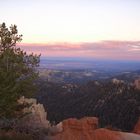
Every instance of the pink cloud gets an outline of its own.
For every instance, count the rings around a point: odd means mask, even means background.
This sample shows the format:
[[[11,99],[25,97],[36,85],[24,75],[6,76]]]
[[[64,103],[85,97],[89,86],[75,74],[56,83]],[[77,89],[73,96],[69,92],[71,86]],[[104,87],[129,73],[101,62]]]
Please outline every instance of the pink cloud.
[[[136,60],[140,60],[140,41],[103,41],[99,42],[93,42],[75,43],[60,43],[42,44],[21,44],[17,45],[19,46],[24,50],[30,53],[33,52],[37,54],[40,54],[40,52],[42,56],[50,56],[54,57],[57,56],[64,57],[62,56],[69,57],[93,57],[98,58],[115,59],[119,59]]]

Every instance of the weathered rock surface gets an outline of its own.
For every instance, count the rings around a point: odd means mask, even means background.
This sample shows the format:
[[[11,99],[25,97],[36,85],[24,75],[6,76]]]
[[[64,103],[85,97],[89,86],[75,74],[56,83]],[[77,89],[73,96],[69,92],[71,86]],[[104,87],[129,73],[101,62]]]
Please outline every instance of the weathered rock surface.
[[[112,81],[114,84],[121,84],[125,82],[123,80],[119,80],[115,78],[113,78]]]
[[[29,105],[23,109],[23,112],[28,114],[24,116],[20,124],[29,128],[38,129],[40,130],[45,128],[48,132],[49,136],[43,136],[44,140],[140,140],[140,130],[140,119],[138,122],[135,127],[134,132],[135,133],[126,133],[117,131],[113,131],[108,129],[102,128],[98,128],[98,118],[94,117],[87,117],[77,120],[79,119],[72,118],[65,120],[54,126],[50,126],[50,124],[48,120],[47,119],[47,114],[44,109],[43,105],[38,103],[37,102],[35,99],[28,99],[23,97],[18,100],[19,104],[24,105]]]
[[[126,133],[120,132],[121,136],[122,139],[120,140],[140,140],[140,135],[135,134],[131,133]]]
[[[52,126],[49,127],[48,132],[49,135],[54,135],[63,131],[63,125],[61,121],[59,124]]]
[[[140,79],[138,79],[134,81],[134,84],[135,88],[140,90]]]
[[[19,104],[22,105],[26,105],[28,106],[23,109],[23,113],[26,114],[21,120],[21,124],[19,125],[23,125],[29,128],[35,128],[33,129],[40,128],[48,128],[50,125],[48,120],[47,119],[47,113],[46,113],[44,108],[42,104],[37,103],[36,99],[30,98],[30,99],[23,97],[21,97],[18,101]]]
[[[58,132],[59,131],[55,131],[55,133],[52,133],[56,136],[50,137],[47,139],[58,140],[90,140],[87,138],[90,138],[90,133],[91,135],[96,128],[97,130],[98,124],[98,118],[94,117],[87,117],[80,119],[80,120],[73,118],[65,120],[62,123],[61,121],[61,125],[59,124],[57,125],[59,125],[59,129],[56,129],[60,131]],[[53,129],[56,130],[55,126]],[[56,124],[57,128],[58,128],[58,127]]]
[[[134,131],[133,132],[140,135],[140,117],[134,128]]]
[[[96,129],[97,129],[98,125],[98,118],[94,117],[86,117],[79,120],[77,119],[72,118],[74,119],[69,119],[65,120],[62,122],[63,126],[63,129],[64,131],[68,129],[76,129],[82,131],[80,130],[84,131],[88,131],[86,130],[91,131],[92,131]]]
[[[64,120],[62,123],[63,130],[61,132],[55,133],[55,136],[47,137],[48,140],[140,140],[140,135],[135,134],[131,133],[127,133],[116,131],[114,131],[102,128],[98,128],[98,119],[94,117],[86,117],[79,120],[75,119],[72,119]]]

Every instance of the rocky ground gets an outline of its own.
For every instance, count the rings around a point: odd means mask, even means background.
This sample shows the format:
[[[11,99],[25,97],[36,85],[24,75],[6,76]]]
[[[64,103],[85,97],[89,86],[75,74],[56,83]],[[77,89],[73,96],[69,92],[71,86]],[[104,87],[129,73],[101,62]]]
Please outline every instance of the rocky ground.
[[[129,133],[113,130],[113,128],[100,128],[99,126],[99,122],[100,120],[96,117],[85,117],[80,119],[72,118],[67,119],[55,125],[56,124],[51,124],[47,119],[47,113],[44,108],[42,104],[37,103],[36,99],[29,99],[22,97],[19,101],[18,99],[19,104],[29,105],[22,109],[22,111],[27,114],[20,120],[14,130],[2,133],[2,130],[0,134],[0,139],[3,140],[7,137],[11,139],[5,139],[7,140],[13,140],[13,138],[15,138],[14,140],[33,140],[31,139],[38,140],[140,140],[140,118],[136,124],[132,133]]]

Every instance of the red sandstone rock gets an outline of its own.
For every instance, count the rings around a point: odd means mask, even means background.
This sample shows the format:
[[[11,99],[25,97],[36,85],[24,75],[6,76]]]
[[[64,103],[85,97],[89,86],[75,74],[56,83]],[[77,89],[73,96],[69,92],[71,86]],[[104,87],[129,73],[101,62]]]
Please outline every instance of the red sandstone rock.
[[[137,134],[140,134],[140,117],[134,128],[134,131],[133,132]]]
[[[92,135],[94,130],[97,129],[98,125],[98,118],[94,117],[86,117],[79,120],[74,118],[73,118],[65,120],[62,123],[63,131],[59,133],[55,134],[57,135],[55,136],[50,139],[55,140],[91,140]]]
[[[63,129],[64,131],[68,129],[75,129],[81,131],[92,131],[96,129],[97,129],[98,125],[98,118],[94,117],[86,117],[79,120],[75,119],[69,119],[65,120],[61,123],[63,123]]]
[[[98,129],[98,119],[94,117],[86,117],[84,118],[79,120],[75,119],[68,119],[63,121],[62,123],[63,131],[55,134],[55,136],[47,138],[49,140],[140,140],[140,136],[132,133],[125,133],[117,131],[113,131],[106,129],[102,128]]]

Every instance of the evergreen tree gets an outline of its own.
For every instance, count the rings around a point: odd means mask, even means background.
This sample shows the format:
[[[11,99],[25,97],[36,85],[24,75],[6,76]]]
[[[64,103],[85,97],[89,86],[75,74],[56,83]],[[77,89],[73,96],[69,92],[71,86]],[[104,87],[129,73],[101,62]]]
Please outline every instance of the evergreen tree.
[[[5,24],[6,23],[2,23],[0,26],[0,117],[8,117],[14,115],[17,104],[17,99],[21,96],[28,96],[32,95],[35,91],[36,89],[36,85],[35,80],[38,76],[38,73],[36,69],[39,65],[40,57],[40,55],[28,54],[27,53],[16,46],[16,43],[21,41],[22,39],[22,35],[18,35],[17,25],[11,25],[8,29]]]

